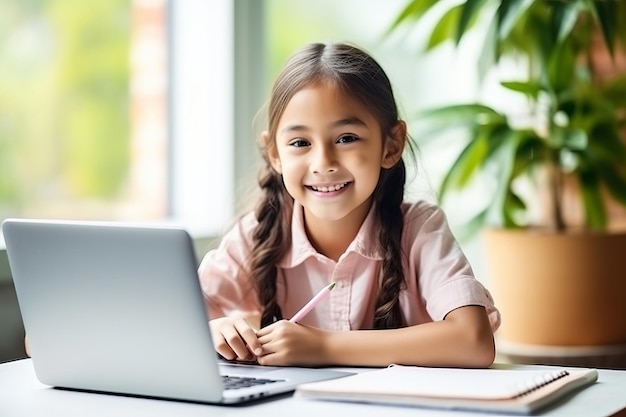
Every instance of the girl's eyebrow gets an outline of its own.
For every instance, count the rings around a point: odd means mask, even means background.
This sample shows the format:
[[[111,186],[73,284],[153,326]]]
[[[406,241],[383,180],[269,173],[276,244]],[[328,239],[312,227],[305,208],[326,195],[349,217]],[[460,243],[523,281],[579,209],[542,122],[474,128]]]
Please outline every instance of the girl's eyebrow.
[[[341,119],[332,123],[331,126],[332,128],[348,126],[352,125],[362,127],[367,127],[366,123],[357,117],[349,117],[347,118]]]
[[[349,117],[342,119],[338,120],[330,124],[330,128],[333,128],[349,126],[354,126],[367,127],[366,123],[357,117]],[[288,125],[281,130],[282,135],[283,134],[291,132],[297,132],[308,131],[310,130],[307,126],[294,124],[295,125]]]

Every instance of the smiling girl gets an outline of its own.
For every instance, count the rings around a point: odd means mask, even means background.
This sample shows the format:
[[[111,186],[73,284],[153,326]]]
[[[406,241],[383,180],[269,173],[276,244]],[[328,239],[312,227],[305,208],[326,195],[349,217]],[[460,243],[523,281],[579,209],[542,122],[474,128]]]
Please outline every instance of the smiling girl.
[[[408,141],[406,123],[400,120],[390,81],[374,58],[356,47],[343,44],[309,44],[294,54],[285,64],[274,85],[269,106],[269,127],[259,140],[265,165],[258,180],[262,195],[254,211],[244,216],[223,238],[219,247],[205,255],[199,270],[216,351],[227,359],[255,360],[264,365],[327,365],[384,366],[392,363],[431,366],[486,367],[493,363],[495,351],[493,334],[501,319],[488,291],[474,277],[470,265],[450,231],[441,208],[425,202],[404,203],[405,165],[402,156]],[[328,297],[298,323],[288,321],[307,301],[332,281],[337,284]]]

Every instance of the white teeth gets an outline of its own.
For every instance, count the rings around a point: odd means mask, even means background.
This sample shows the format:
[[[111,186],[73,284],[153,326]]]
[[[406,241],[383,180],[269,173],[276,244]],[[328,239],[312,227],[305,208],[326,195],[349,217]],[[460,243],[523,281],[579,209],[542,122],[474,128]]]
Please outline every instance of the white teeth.
[[[328,186],[316,187],[318,186],[311,186],[311,187],[314,191],[323,192],[331,192],[339,190],[345,187],[348,183],[347,182],[345,183]]]

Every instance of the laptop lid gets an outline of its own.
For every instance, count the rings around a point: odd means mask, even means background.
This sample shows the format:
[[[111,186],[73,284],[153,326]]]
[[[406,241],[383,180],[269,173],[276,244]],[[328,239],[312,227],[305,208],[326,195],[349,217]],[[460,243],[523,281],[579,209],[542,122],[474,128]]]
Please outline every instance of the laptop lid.
[[[261,377],[275,379],[282,382],[238,390],[224,390],[219,363],[213,347],[207,315],[197,273],[197,263],[190,235],[183,228],[119,223],[7,219],[2,227],[17,296],[37,377],[44,384],[66,388],[214,403],[237,402],[290,391],[303,382],[339,377],[347,374],[321,369],[228,366],[228,374],[254,376],[261,371]]]

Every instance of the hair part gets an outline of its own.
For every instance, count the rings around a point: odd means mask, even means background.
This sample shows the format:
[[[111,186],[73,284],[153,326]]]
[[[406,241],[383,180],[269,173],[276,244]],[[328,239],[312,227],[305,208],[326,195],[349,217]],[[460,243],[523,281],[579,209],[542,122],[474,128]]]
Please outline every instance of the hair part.
[[[277,263],[291,246],[291,221],[294,202],[284,186],[281,175],[272,168],[269,156],[274,150],[279,120],[291,99],[300,90],[323,82],[330,83],[365,105],[378,120],[383,140],[390,140],[399,121],[398,111],[390,81],[381,67],[372,57],[360,49],[350,45],[339,43],[328,44],[314,43],[303,47],[289,58],[274,83],[268,109],[268,134],[259,144],[265,164],[259,176],[261,195],[255,210],[258,223],[253,233],[252,254],[250,261],[250,276],[263,310],[261,322],[262,327],[283,317],[277,299]],[[403,327],[405,323],[399,304],[399,293],[405,286],[401,240],[403,226],[402,205],[406,172],[404,161],[401,157],[396,164],[388,169],[381,168],[381,175],[373,196],[378,227],[379,247],[383,257],[380,274],[379,288],[374,315],[374,329]],[[405,136],[404,141],[411,145]]]

